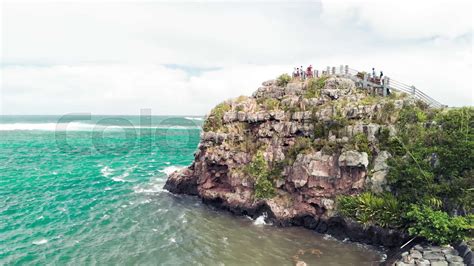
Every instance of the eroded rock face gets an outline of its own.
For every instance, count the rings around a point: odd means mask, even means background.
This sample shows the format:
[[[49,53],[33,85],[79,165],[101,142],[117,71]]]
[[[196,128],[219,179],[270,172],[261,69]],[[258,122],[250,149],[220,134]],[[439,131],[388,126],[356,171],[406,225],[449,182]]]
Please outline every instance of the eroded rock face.
[[[374,162],[374,166],[372,170],[373,171],[372,176],[370,179],[370,187],[372,191],[376,193],[379,193],[383,192],[386,186],[387,180],[386,182],[386,177],[388,173],[389,168],[387,164],[387,160],[391,157],[390,153],[386,151],[382,151],[375,157]]]
[[[336,200],[337,195],[353,195],[368,189],[378,192],[383,191],[386,183],[385,179],[388,169],[386,161],[390,156],[389,152],[379,150],[377,146],[380,128],[386,128],[393,134],[393,127],[389,124],[379,124],[376,119],[380,117],[381,103],[361,104],[360,100],[367,96],[355,89],[354,83],[348,79],[334,77],[327,80],[323,88],[317,93],[307,94],[308,83],[292,82],[282,88],[273,80],[266,81],[251,97],[241,97],[227,103],[228,107],[222,115],[221,126],[216,132],[203,132],[195,160],[191,166],[170,175],[165,186],[170,192],[198,195],[203,201],[217,205],[236,213],[253,216],[266,212],[273,223],[283,225],[303,225],[321,232],[337,227],[342,229],[344,235],[356,239],[365,237],[351,232],[356,226],[337,217]],[[247,169],[254,159],[258,151],[262,154],[268,168],[267,177],[276,191],[272,197],[261,199],[255,197],[256,177],[250,175]],[[357,135],[364,135],[370,146],[373,155],[371,159],[366,152],[358,151],[352,139]],[[391,238],[383,240],[393,244],[404,239],[402,236],[393,236],[388,232]],[[396,107],[405,104],[405,100],[397,100]],[[371,178],[368,178],[368,169],[372,169]],[[370,234],[367,241],[374,241]]]

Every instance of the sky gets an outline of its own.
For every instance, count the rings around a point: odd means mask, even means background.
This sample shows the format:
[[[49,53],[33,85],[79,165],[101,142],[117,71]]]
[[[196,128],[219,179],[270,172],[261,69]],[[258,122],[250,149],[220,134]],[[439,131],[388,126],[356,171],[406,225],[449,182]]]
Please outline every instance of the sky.
[[[141,109],[150,108],[153,115],[204,115],[219,102],[241,95],[251,95],[264,81],[292,71],[295,66],[312,64],[315,69],[324,69],[328,66],[348,65],[355,69],[368,71],[373,67],[390,77],[416,87],[442,103],[451,106],[472,106],[474,102],[472,64],[473,18],[472,0],[411,0],[345,1],[333,0],[311,1],[98,1],[0,1],[0,115],[89,113],[94,114],[139,114]]]

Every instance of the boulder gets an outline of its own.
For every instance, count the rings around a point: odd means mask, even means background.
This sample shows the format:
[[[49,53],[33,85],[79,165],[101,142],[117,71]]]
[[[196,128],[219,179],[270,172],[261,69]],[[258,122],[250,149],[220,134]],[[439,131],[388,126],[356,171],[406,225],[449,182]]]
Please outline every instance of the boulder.
[[[348,95],[352,93],[355,89],[355,85],[353,81],[349,79],[345,78],[332,77],[327,80],[326,80],[324,88],[322,89],[322,93],[332,99],[337,99],[344,95]]]
[[[368,154],[365,152],[351,151],[347,151],[342,153],[339,157],[338,162],[340,166],[351,167],[362,167],[366,169],[367,168],[369,163],[368,160]]]
[[[169,175],[167,182],[165,184],[164,189],[176,194],[198,195],[197,184],[197,179],[198,179],[190,168],[186,168],[176,171]]]

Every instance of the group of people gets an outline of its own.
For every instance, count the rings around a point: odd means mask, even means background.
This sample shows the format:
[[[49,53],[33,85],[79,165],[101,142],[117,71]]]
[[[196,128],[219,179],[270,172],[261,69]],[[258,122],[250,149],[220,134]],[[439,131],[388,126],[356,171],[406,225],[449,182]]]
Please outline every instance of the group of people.
[[[372,68],[372,78],[371,76],[370,81],[377,84],[384,85],[385,79],[384,80],[384,75],[383,71],[380,71],[380,73],[377,77],[376,73],[375,68]],[[389,96],[391,92],[389,88],[388,87],[386,92]]]
[[[308,78],[312,78],[314,74],[313,73],[313,69],[312,65],[309,65],[306,69],[305,71],[303,67],[304,66],[296,67],[295,66],[293,73],[292,72],[292,77],[297,79],[304,80]],[[384,81],[383,76],[384,76],[383,71],[380,71],[378,76],[376,73],[375,68],[372,68],[372,72],[371,76],[369,76],[370,81],[377,84],[382,84],[382,86]]]
[[[304,80],[307,78],[312,78],[313,76],[313,74],[312,65],[309,65],[304,71],[303,66],[297,67],[294,68],[293,74],[293,78],[300,78],[298,79]]]
[[[376,73],[375,68],[372,68],[372,74],[371,81],[378,84],[383,84],[384,80],[383,82],[383,75],[384,77],[383,71],[380,71],[380,73],[377,77]]]

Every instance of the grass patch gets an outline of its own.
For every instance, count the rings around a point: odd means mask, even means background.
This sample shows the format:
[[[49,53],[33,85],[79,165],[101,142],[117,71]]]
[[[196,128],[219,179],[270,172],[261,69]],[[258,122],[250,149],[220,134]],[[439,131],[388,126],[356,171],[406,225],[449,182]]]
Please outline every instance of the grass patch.
[[[218,131],[222,128],[223,124],[223,119],[224,113],[230,110],[231,110],[231,106],[228,103],[224,102],[219,104],[211,110],[211,112],[204,123],[203,128],[204,132],[213,131]]]
[[[277,78],[277,80],[276,81],[278,86],[283,87],[287,85],[291,80],[291,76],[285,73],[281,75]]]
[[[320,78],[312,78],[308,81],[307,88],[307,89],[304,95],[305,98],[316,98],[320,97],[321,93],[322,88],[323,89],[327,79],[329,78],[327,77],[322,77]]]

